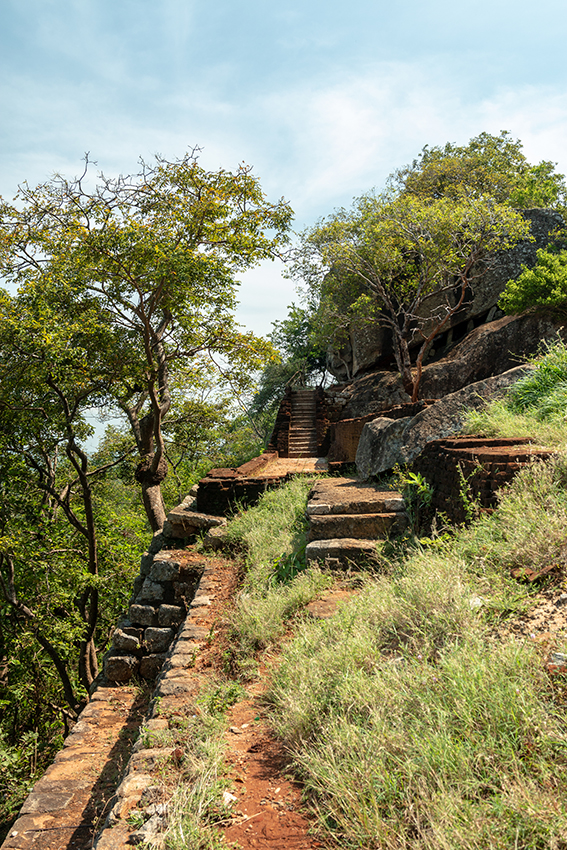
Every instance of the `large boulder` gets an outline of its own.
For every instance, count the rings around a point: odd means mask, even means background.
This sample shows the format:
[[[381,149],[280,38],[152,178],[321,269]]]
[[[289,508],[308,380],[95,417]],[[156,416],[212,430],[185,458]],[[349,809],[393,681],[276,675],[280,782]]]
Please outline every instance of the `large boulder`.
[[[533,367],[526,365],[520,365],[501,374],[472,384],[441,399],[415,416],[408,424],[404,432],[401,454],[405,463],[413,461],[421,452],[428,442],[444,438],[459,432],[462,428],[467,414],[472,410],[479,410],[485,407],[487,403],[504,394],[505,390],[529,372]]]
[[[445,356],[426,365],[423,370],[419,397],[427,399],[440,398],[457,391],[468,385],[505,372],[537,352],[543,340],[556,338],[558,334],[567,337],[560,317],[542,311],[538,313],[529,313],[519,316],[508,316],[481,326],[473,330],[462,340],[453,346]],[[374,412],[377,416],[388,407],[410,401],[408,395],[404,392],[399,374],[393,372],[375,372],[360,377],[341,389],[341,395],[345,400],[340,419],[358,418]]]
[[[361,434],[356,454],[356,462],[358,474],[365,479],[377,473],[376,470],[384,470],[391,469],[399,461],[404,432],[412,418],[406,417],[396,420],[380,417],[365,425]]]
[[[421,396],[425,398],[440,398],[470,384],[507,371],[537,352],[543,340],[555,338],[558,333],[563,334],[564,319],[550,313],[541,312],[514,316],[507,316],[474,329],[439,361],[428,364],[424,369],[420,390]]]
[[[523,365],[470,385],[437,401],[410,419],[394,420],[380,418],[364,425],[356,457],[357,469],[360,475],[365,478],[385,472],[397,464],[410,463],[416,458],[430,441],[445,438],[461,431],[467,414],[472,410],[483,408],[490,401],[503,394],[506,389],[526,374],[532,367]]]

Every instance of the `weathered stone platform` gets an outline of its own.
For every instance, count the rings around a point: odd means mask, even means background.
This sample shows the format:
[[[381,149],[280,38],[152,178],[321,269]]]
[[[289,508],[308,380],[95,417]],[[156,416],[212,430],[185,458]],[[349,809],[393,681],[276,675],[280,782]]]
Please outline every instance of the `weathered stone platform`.
[[[404,531],[407,526],[404,501],[400,493],[392,490],[380,490],[364,482],[350,478],[329,478],[316,482],[310,493],[306,511],[310,524],[306,554],[307,560],[325,562],[333,566],[352,564],[371,559],[376,551],[376,541]]]
[[[323,473],[328,471],[327,459],[314,457],[290,458],[280,458],[276,452],[268,452],[237,468],[212,469],[200,482],[197,492],[196,510],[205,514],[224,515],[228,513],[238,504],[245,506],[254,505],[266,490],[280,486],[295,475]]]

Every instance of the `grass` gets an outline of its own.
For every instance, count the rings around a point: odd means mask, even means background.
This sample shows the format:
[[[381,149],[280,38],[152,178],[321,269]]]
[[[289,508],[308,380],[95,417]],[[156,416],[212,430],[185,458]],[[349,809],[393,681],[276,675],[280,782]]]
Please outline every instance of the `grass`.
[[[559,337],[555,342],[546,344],[542,352],[532,360],[533,370],[510,388],[504,399],[493,403],[484,410],[471,412],[466,421],[467,432],[496,437],[528,438],[535,442],[551,447],[565,447],[567,442],[567,346]]]
[[[163,786],[175,786],[175,790],[167,806],[168,827],[164,835],[160,837],[159,847],[168,850],[220,850],[225,846],[213,824],[230,814],[223,802],[223,793],[227,787],[224,757],[225,746],[223,734],[226,728],[226,713],[232,704],[242,698],[244,691],[236,682],[212,682],[210,688],[198,699],[198,713],[188,716],[176,714],[169,717],[169,729],[155,733],[141,732],[147,739],[144,744],[168,748],[175,747],[176,761],[174,765],[169,761],[163,772]]]
[[[497,848],[567,848],[567,726],[539,653],[533,643],[499,642],[493,636],[493,625],[529,603],[531,591],[510,578],[509,570],[518,564],[562,560],[567,528],[567,463],[560,457],[552,465],[535,464],[515,480],[492,518],[483,518],[455,536],[411,553],[390,576],[373,577],[355,599],[327,623],[298,623],[293,641],[286,646],[270,690],[274,728],[288,748],[322,825],[344,847],[464,850]]]
[[[306,568],[305,553],[307,524],[305,514],[307,496],[316,478],[296,476],[284,486],[266,493],[257,505],[229,522],[227,538],[245,550],[245,572],[241,591],[236,601],[232,623],[233,655],[231,664],[242,672],[253,669],[249,662],[255,651],[270,646],[284,634],[289,619],[319,594],[322,589],[332,584],[332,578],[319,570]]]
[[[529,609],[536,589],[511,577],[518,566],[536,570],[554,563],[565,585],[567,554],[567,459],[560,451],[551,462],[530,464],[502,494],[498,508],[451,535],[444,533],[405,550],[386,545],[380,555],[391,560],[387,572],[369,575],[357,594],[330,619],[316,622],[301,616],[302,607],[338,577],[305,567],[305,501],[312,481],[298,478],[231,522],[228,535],[246,551],[243,584],[231,622],[236,672],[241,673],[263,648],[278,647],[279,657],[271,679],[268,700],[273,729],[289,752],[293,769],[304,785],[307,801],[332,845],[359,850],[567,850],[567,678],[548,674],[543,650],[535,641],[513,639],[501,625]],[[549,446],[563,447],[567,441],[562,384],[567,353],[560,343],[538,360],[532,373],[505,400],[469,420],[469,428],[482,433],[531,439]],[[179,789],[179,801],[191,811],[216,811],[197,779],[196,791]],[[205,847],[196,826],[189,841],[177,829],[170,848]],[[567,635],[559,634],[553,648],[565,651]],[[214,769],[207,787],[216,787]]]

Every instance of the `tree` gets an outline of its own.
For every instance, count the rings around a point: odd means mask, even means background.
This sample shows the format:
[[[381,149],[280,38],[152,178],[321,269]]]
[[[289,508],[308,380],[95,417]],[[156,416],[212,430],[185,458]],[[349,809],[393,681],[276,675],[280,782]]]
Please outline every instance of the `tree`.
[[[84,417],[88,409],[109,399],[103,354],[108,347],[110,330],[93,311],[73,318],[54,309],[33,286],[14,297],[0,293],[0,476],[2,480],[2,508],[0,514],[0,594],[9,610],[6,622],[13,616],[43,649],[57,671],[69,709],[76,711],[80,702],[74,683],[75,675],[71,668],[77,658],[79,684],[87,690],[98,673],[95,633],[99,622],[101,585],[99,539],[99,521],[94,491],[97,481],[116,461],[93,464],[82,444],[91,430]]]
[[[423,198],[408,192],[392,197],[370,193],[356,200],[351,211],[341,210],[304,234],[303,244],[296,256],[295,273],[306,281],[312,292],[317,292],[324,310],[327,304],[340,302],[348,291],[350,317],[366,317],[390,330],[396,363],[406,390],[415,401],[418,397],[423,360],[433,340],[467,301],[477,276],[481,274],[495,251],[507,249],[529,233],[529,226],[516,211],[489,198],[462,194],[458,197]],[[410,353],[412,344],[418,348],[414,373]]]
[[[500,308],[507,313],[520,313],[528,309],[539,307],[546,307],[561,313],[567,313],[567,250],[550,247],[546,249],[538,249],[536,265],[532,268],[522,267],[522,271],[518,278],[508,281],[499,301]]]
[[[0,215],[0,257],[5,278],[28,291],[41,292],[55,310],[75,318],[94,310],[108,334],[99,358],[100,378],[112,399],[126,415],[136,442],[139,460],[135,476],[141,485],[145,509],[152,528],[159,531],[166,517],[160,485],[168,472],[162,424],[171,407],[171,379],[176,368],[202,353],[224,357],[233,386],[249,384],[250,374],[273,356],[269,344],[239,330],[234,321],[238,272],[274,255],[287,236],[292,213],[286,202],[268,203],[249,167],[242,166],[235,172],[204,170],[198,163],[196,150],[173,163],[158,156],[154,164],[141,163],[139,174],[109,178],[100,173],[95,189],[86,187],[90,163],[87,156],[83,176],[70,181],[58,175],[38,187],[21,186],[14,205],[3,204]]]
[[[389,179],[390,185],[396,193],[406,193],[422,198],[437,199],[447,197],[458,200],[464,196],[473,198],[492,197],[495,201],[517,208],[544,207],[565,207],[567,196],[564,175],[555,172],[555,163],[544,161],[532,166],[523,154],[521,141],[512,139],[508,131],[503,131],[497,136],[484,132],[473,138],[464,147],[448,143],[443,146],[425,147],[411,165],[397,170]]]

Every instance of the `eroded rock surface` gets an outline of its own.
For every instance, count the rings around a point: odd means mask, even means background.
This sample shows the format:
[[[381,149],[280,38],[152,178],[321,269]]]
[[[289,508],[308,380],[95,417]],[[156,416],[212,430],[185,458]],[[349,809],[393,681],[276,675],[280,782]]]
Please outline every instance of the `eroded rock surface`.
[[[396,464],[410,463],[417,457],[429,442],[447,437],[457,433],[462,429],[467,413],[474,409],[481,409],[491,400],[499,396],[510,386],[526,374],[532,367],[523,364],[504,373],[470,385],[441,399],[423,410],[410,420],[399,420],[391,422],[392,426],[405,421],[405,426],[401,432],[395,431],[395,439],[390,441],[389,436],[392,429],[387,426],[387,420],[380,418],[366,424],[362,432],[356,458],[357,468],[361,476],[365,478],[380,474],[392,468]]]

